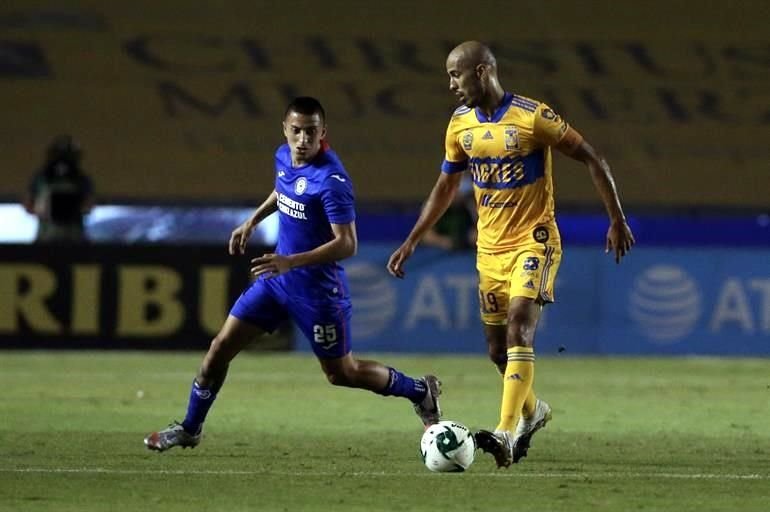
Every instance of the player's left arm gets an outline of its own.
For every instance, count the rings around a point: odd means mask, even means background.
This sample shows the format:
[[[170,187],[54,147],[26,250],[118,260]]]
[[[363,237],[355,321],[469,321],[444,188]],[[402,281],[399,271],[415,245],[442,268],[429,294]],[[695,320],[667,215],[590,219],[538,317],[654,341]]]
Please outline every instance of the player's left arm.
[[[583,162],[588,168],[595,187],[598,191],[610,219],[610,226],[607,233],[606,244],[606,252],[614,251],[617,264],[636,242],[624,215],[615,183],[609,166],[605,159],[596,152],[592,145],[587,142],[578,131],[571,127],[564,119],[545,104],[539,104],[533,116],[533,136],[542,144],[554,147],[564,154],[576,160]]]
[[[621,258],[627,254],[635,242],[634,238],[623,211],[615,182],[610,167],[605,158],[598,153],[578,132],[571,127],[567,127],[564,135],[555,147],[564,154],[587,165],[592,181],[602,200],[610,220],[610,225],[607,232],[605,253],[614,252],[616,263],[620,262]]]
[[[355,221],[346,224],[330,224],[333,236],[332,240],[316,248],[306,252],[298,253],[288,256],[290,268],[309,265],[314,265],[333,262],[343,260],[356,255],[358,245]]]
[[[256,277],[265,274],[269,277],[274,277],[285,273],[294,268],[303,266],[327,263],[338,261],[351,257],[357,252],[357,235],[354,221],[347,224],[330,224],[333,235],[332,240],[309,251],[288,255],[272,254],[265,254],[260,257],[252,259],[251,274]]]
[[[255,276],[265,274],[270,278],[287,272],[293,268],[310,265],[315,265],[339,261],[353,256],[357,251],[357,237],[355,221],[354,195],[349,176],[341,172],[329,175],[325,181],[320,197],[324,210],[328,219],[332,234],[331,240],[309,251],[288,255],[266,254],[261,257],[253,259],[251,272]]]

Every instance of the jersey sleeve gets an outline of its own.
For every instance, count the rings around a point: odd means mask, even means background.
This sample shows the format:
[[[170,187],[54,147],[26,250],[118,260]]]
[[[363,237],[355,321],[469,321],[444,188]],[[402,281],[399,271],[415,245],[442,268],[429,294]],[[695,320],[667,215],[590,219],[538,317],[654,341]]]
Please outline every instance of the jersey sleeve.
[[[276,174],[276,179],[278,173],[280,169],[284,169],[291,168],[291,160],[290,153],[286,144],[284,144],[277,147],[274,156],[273,167]],[[288,164],[287,161],[287,154],[288,156]]]
[[[332,173],[324,180],[321,196],[323,207],[330,223],[343,225],[349,224],[355,220],[355,200],[351,180],[345,173]]]
[[[566,133],[569,127],[568,123],[558,114],[546,104],[540,103],[534,113],[533,130],[534,138],[543,145],[548,146],[554,146],[559,143]]]
[[[451,120],[446,130],[445,143],[445,157],[441,167],[442,172],[451,174],[467,170],[467,156],[458,142],[456,133],[454,129],[454,124]]]

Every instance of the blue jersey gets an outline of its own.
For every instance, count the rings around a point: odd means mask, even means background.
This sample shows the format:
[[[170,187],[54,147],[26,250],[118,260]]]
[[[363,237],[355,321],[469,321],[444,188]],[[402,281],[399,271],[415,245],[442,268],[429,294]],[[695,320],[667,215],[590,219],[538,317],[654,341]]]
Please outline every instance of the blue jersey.
[[[292,167],[290,148],[286,143],[279,147],[275,155],[275,188],[279,213],[279,229],[276,253],[286,255],[309,251],[334,239],[330,224],[349,224],[355,220],[354,197],[351,180],[335,152],[330,149],[322,150],[312,162],[299,167]],[[279,285],[288,296],[311,302],[349,298],[349,289],[343,267],[336,262],[299,267],[271,280],[271,284]]]

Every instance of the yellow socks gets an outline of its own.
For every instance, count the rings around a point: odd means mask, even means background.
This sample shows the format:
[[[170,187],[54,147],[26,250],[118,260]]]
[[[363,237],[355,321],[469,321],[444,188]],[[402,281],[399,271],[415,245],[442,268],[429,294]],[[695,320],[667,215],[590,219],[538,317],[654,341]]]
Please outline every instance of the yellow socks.
[[[532,386],[530,390],[525,399],[522,409],[522,416],[525,418],[531,418],[535,413],[537,399]],[[505,376],[505,372],[501,376],[504,382]]]
[[[502,431],[514,431],[525,403],[531,398],[531,404],[527,404],[528,411],[534,411],[535,399],[532,389],[532,383],[534,379],[534,353],[532,348],[518,346],[507,349],[508,361],[503,383],[503,392],[500,423],[495,430]]]
[[[531,418],[535,413],[537,399],[534,390],[531,386],[529,392],[526,397],[522,409],[522,416],[525,418]]]

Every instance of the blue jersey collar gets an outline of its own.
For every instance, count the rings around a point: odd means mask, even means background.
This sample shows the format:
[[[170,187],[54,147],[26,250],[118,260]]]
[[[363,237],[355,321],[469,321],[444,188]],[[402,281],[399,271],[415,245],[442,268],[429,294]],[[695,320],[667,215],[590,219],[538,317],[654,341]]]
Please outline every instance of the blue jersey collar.
[[[510,107],[513,97],[513,93],[506,92],[500,104],[491,117],[489,119],[477,106],[475,109],[477,120],[481,123],[485,123],[490,122],[495,123],[499,122]]]

